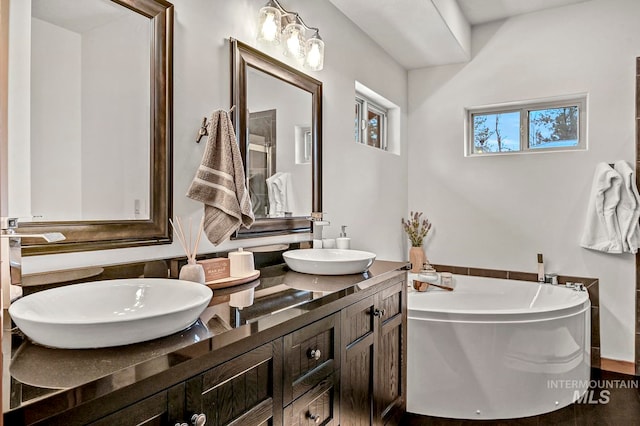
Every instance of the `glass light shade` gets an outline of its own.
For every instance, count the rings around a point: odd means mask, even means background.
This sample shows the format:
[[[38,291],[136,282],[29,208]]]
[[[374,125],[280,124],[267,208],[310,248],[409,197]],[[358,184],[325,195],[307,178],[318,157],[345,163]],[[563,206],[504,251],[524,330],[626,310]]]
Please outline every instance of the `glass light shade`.
[[[319,71],[323,69],[324,55],[324,43],[322,39],[316,34],[306,42],[306,50],[305,67],[311,70],[315,71]]]
[[[305,55],[305,45],[306,41],[304,35],[304,28],[301,24],[295,23],[290,23],[285,28],[283,33],[284,45],[284,55],[296,58],[303,58]]]
[[[266,6],[261,8],[259,14],[258,31],[257,41],[267,42],[279,45],[281,33],[281,13],[276,7]]]

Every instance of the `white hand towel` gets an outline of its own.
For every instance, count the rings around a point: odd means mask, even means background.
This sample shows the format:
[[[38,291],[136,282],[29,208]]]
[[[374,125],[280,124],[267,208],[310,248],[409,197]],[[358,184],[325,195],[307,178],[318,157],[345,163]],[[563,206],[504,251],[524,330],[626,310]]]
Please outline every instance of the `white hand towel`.
[[[266,179],[269,197],[269,215],[275,217],[281,217],[287,212],[293,212],[295,208],[294,198],[291,175],[289,172],[278,172]]]
[[[640,215],[640,195],[637,188],[635,175],[633,169],[623,160],[615,162],[614,168],[622,178],[620,201],[616,209],[616,213],[621,234],[622,239],[623,251],[636,254],[640,243],[640,227],[639,223]]]
[[[228,113],[223,110],[216,110],[212,114],[207,142],[201,163],[187,193],[188,197],[204,203],[204,233],[213,244],[218,245],[227,239],[241,226],[248,228],[252,225],[254,218],[250,197],[246,186],[243,162],[231,121]]]
[[[281,202],[281,198],[279,192],[277,188],[277,179],[281,172],[276,172],[275,174],[267,178],[266,181],[268,193],[269,203],[269,216],[274,217],[278,216],[278,212],[282,210]]]
[[[620,192],[622,181],[621,175],[606,163],[600,163],[596,166],[587,213],[585,225],[580,245],[585,248],[611,253],[622,253],[622,238],[616,214],[616,208],[620,200]]]
[[[281,203],[283,213],[288,212],[293,212],[295,209],[294,194],[293,194],[291,173],[287,172],[284,172],[279,174],[275,181],[276,187],[279,192]]]
[[[274,176],[273,185],[274,195],[276,202],[276,212],[275,212],[277,216],[283,216],[286,209],[286,193],[285,195],[286,188],[283,184],[283,177],[286,173],[278,173]]]

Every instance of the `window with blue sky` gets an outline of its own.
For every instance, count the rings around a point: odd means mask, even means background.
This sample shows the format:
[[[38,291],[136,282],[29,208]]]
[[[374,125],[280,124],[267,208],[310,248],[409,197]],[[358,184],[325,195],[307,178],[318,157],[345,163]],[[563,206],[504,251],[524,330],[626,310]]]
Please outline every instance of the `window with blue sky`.
[[[586,149],[585,134],[585,111],[586,101],[584,97],[563,101],[524,103],[518,105],[510,104],[504,107],[475,108],[468,111],[468,116],[470,132],[467,143],[467,154],[474,155],[509,153],[528,151],[541,151],[579,149]]]

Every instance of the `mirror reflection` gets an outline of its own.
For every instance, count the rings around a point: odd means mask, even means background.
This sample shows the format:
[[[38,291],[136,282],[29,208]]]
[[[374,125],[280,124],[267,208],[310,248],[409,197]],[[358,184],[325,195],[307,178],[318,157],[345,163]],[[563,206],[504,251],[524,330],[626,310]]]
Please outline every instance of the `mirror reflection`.
[[[11,73],[9,82],[20,110],[12,122],[23,136],[9,141],[8,216],[24,218],[33,215],[33,222],[20,220],[18,232],[23,233],[62,232],[67,239],[57,243],[43,244],[37,240],[23,240],[23,254],[30,255],[94,250],[171,243],[168,219],[172,215],[171,190],[172,175],[171,160],[173,5],[165,0],[26,0],[10,14],[10,27],[25,29],[9,39],[9,52],[20,52],[11,58],[18,72]]]
[[[235,107],[234,124],[245,166],[256,219],[250,229],[239,229],[234,238],[245,238],[310,231],[309,215],[313,212],[322,212],[322,82],[252,47],[231,38],[231,77],[232,103]]]
[[[248,67],[247,74],[248,141],[247,158],[248,182],[255,218],[302,216],[309,215],[312,210],[311,191],[312,187],[311,158],[311,139],[312,103],[311,93],[275,78],[257,69]]]
[[[150,78],[151,40],[150,19],[109,0],[32,0],[31,37],[31,142],[29,158],[11,164],[29,164],[31,185],[30,212],[39,222],[149,219],[150,178],[151,86]]]

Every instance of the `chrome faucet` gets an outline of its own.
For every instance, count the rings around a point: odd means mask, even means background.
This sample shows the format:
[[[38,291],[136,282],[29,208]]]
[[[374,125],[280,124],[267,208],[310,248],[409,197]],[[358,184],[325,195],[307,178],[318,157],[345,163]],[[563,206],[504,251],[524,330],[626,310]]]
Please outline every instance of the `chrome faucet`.
[[[18,218],[5,218],[1,218],[0,239],[8,239],[9,246],[8,250],[9,254],[10,281],[11,285],[20,285],[22,282],[21,263],[21,238],[41,238],[48,242],[55,242],[65,240],[65,236],[58,232],[35,234],[17,234],[18,222]]]
[[[310,218],[309,218],[312,222],[313,244],[313,248],[322,248],[323,231],[323,227],[330,225],[330,222],[323,219],[323,212],[312,212]]]

